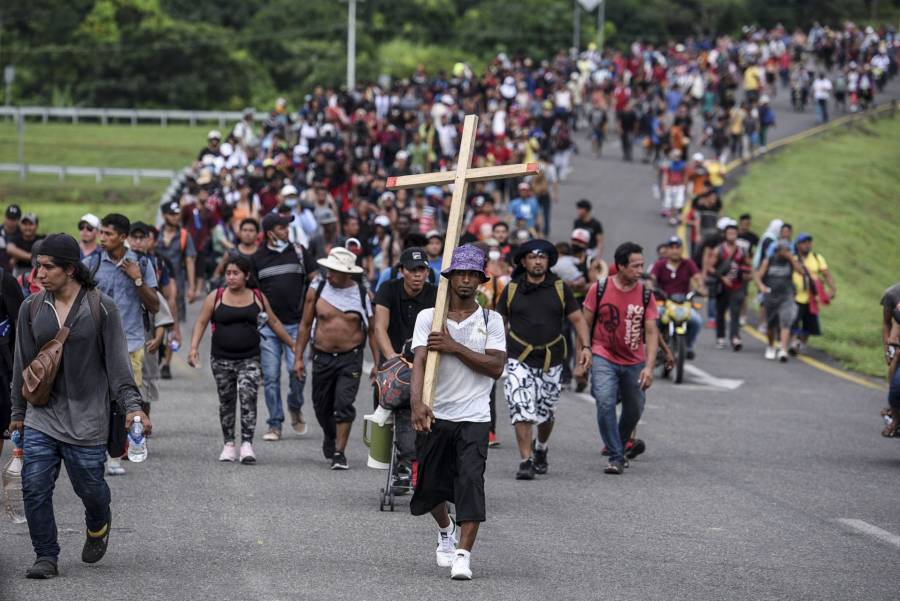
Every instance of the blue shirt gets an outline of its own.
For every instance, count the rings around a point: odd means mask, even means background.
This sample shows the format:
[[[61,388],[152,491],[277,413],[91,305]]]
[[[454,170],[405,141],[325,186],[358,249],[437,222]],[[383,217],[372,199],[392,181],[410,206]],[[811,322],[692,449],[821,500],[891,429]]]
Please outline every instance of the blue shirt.
[[[531,228],[535,227],[537,217],[540,211],[540,207],[536,198],[534,196],[527,198],[517,198],[510,202],[509,207],[509,212],[513,215],[516,220],[523,219],[526,221],[528,227]]]
[[[129,353],[132,353],[144,347],[145,337],[142,303],[135,283],[109,256],[104,249],[99,255],[99,266],[97,255],[92,255],[82,260],[90,272],[96,268],[94,276],[100,290],[113,299],[120,313]],[[144,284],[152,288],[157,288],[157,280],[155,271],[150,261],[145,257],[139,257],[133,250],[126,250],[124,257],[140,265]]]

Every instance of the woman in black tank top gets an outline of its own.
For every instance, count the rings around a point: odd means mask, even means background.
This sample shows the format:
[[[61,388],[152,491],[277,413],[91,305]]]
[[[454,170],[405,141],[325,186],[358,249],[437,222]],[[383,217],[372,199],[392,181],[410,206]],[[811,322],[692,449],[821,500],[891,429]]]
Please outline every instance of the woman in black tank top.
[[[225,266],[225,287],[215,290],[207,296],[193,330],[188,364],[199,369],[199,346],[208,324],[212,322],[211,366],[220,402],[220,421],[225,442],[219,461],[233,462],[238,458],[235,443],[235,416],[237,401],[240,400],[242,442],[240,448],[240,462],[246,464],[255,463],[256,459],[252,444],[256,421],[256,408],[259,384],[262,378],[259,328],[267,324],[285,344],[293,345],[293,340],[273,312],[265,295],[257,288],[248,286],[252,278],[250,261],[241,255],[227,259]]]

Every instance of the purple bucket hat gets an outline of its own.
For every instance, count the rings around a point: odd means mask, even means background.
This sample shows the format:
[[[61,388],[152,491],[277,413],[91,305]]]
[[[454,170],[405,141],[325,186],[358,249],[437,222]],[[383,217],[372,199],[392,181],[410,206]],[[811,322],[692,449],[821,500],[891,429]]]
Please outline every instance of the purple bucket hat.
[[[449,277],[452,272],[457,271],[474,271],[480,273],[483,281],[488,281],[490,278],[484,270],[486,259],[484,252],[479,248],[470,244],[458,247],[453,251],[451,265],[446,269],[441,272],[444,277]]]

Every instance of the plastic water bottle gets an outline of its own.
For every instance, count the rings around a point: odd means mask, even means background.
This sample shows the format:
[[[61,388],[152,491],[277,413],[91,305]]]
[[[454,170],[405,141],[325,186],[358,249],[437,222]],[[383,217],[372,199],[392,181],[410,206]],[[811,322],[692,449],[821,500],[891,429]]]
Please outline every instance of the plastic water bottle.
[[[128,435],[128,460],[135,463],[143,462],[147,457],[148,452],[143,427],[140,416],[136,416],[134,419]]]
[[[21,435],[19,431],[15,431],[12,435],[14,446],[12,456],[3,471],[2,478],[5,511],[9,519],[14,523],[22,523],[26,522],[22,486],[23,450],[21,444]]]
[[[180,348],[180,342],[176,339],[172,339],[169,344],[170,348],[172,352],[178,352]]]

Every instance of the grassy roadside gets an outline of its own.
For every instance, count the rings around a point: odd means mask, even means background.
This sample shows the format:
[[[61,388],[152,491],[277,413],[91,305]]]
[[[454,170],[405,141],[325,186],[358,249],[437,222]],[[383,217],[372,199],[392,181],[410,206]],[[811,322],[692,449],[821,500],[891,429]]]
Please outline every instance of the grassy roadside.
[[[85,166],[131,168],[181,169],[195,159],[199,151],[206,143],[206,135],[210,129],[218,129],[210,125],[191,126],[175,125],[164,127],[156,125],[104,125],[84,123],[74,124],[54,122],[46,123],[26,121],[24,128],[24,154],[26,163],[72,166]],[[0,163],[18,163],[18,139],[15,122],[4,120],[0,122]]]
[[[214,126],[207,124],[197,126],[175,125],[164,127],[156,125],[105,125],[86,123],[73,124],[56,122],[46,123],[27,121],[24,127],[24,154],[26,163],[74,166],[92,166],[134,168],[182,169],[193,161],[206,142],[206,133]],[[36,212],[40,219],[40,231],[44,233],[66,231],[74,234],[78,218],[87,211],[102,216],[111,212],[120,212],[134,219],[148,219],[154,215],[161,194],[169,182],[161,180],[144,180],[137,187],[127,178],[106,178],[99,184],[89,177],[68,177],[64,183],[53,176],[31,175],[23,182],[14,174],[0,174],[0,209],[11,203],[19,204],[24,210]],[[0,123],[0,162],[18,162],[18,140],[15,122],[3,119]]]
[[[99,184],[90,178],[68,178],[64,183],[52,176],[29,176],[27,182],[21,182],[15,174],[0,174],[0,210],[12,203],[18,204],[26,212],[35,212],[39,218],[39,231],[43,233],[60,232],[76,233],[78,219],[88,211],[101,217],[109,212],[118,212],[126,215],[133,220],[147,220],[154,216],[162,193],[168,182],[161,180],[148,180],[135,187],[129,178],[106,178]]]
[[[729,215],[751,212],[756,230],[762,230],[771,219],[780,218],[794,225],[794,233],[809,232],[814,236],[814,250],[824,256],[836,281],[839,295],[822,313],[823,335],[813,340],[813,346],[826,352],[847,368],[874,376],[883,376],[885,372],[880,335],[881,310],[878,302],[885,288],[900,280],[900,252],[896,236],[900,228],[900,117],[865,122],[853,130],[840,129],[796,144],[751,165],[736,187],[726,196],[725,205]]]

